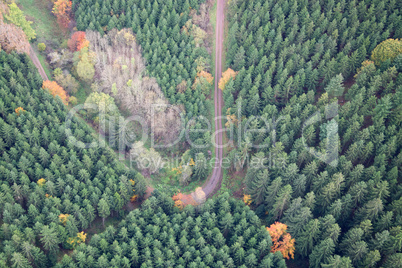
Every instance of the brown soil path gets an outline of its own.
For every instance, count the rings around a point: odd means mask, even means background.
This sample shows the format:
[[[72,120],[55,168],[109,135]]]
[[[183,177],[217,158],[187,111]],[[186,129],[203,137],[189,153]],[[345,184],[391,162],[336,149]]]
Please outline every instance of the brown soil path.
[[[30,57],[34,64],[37,68],[41,76],[44,81],[49,80],[38,58],[36,54],[31,45],[30,46]]]
[[[221,116],[223,103],[222,92],[218,87],[218,83],[222,75],[222,58],[224,38],[224,20],[225,12],[224,14],[225,4],[226,0],[218,0],[217,3],[216,33],[215,48],[215,133],[217,134],[215,137],[215,156],[216,160],[212,175],[208,181],[203,185],[202,189],[204,192],[206,198],[212,197],[217,191],[220,188],[222,179],[222,173],[221,162],[223,157],[222,138],[223,140],[222,124],[222,120]]]
[[[215,44],[215,93],[214,97],[215,101],[215,145],[215,163],[212,174],[202,187],[196,189],[196,191],[185,196],[182,200],[184,205],[196,203],[201,203],[212,196],[220,189],[222,180],[222,173],[221,162],[223,157],[222,138],[223,140],[222,120],[221,116],[223,103],[222,92],[218,87],[218,83],[222,75],[222,58],[224,38],[224,21],[226,0],[217,0],[216,27],[215,31],[216,35]]]
[[[222,120],[221,116],[223,103],[222,90],[219,90],[218,83],[222,75],[222,58],[224,38],[224,25],[225,17],[224,9],[225,11],[226,0],[217,0],[217,10],[216,27],[215,31],[216,35],[215,44],[215,91],[214,95],[215,103],[215,145],[215,163],[212,174],[202,187],[197,188],[194,192],[182,196],[181,200],[184,206],[190,204],[203,203],[206,199],[211,197],[220,189],[222,180],[222,173],[221,162],[223,157],[222,138],[223,140]],[[154,188],[148,186],[147,191],[147,195],[145,199],[149,197]]]

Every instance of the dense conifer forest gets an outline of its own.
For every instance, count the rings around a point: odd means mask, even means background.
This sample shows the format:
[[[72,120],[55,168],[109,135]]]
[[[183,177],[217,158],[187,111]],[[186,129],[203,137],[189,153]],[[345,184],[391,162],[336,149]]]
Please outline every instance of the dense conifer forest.
[[[373,267],[377,265],[396,267],[401,264],[399,241],[401,234],[401,215],[398,209],[402,192],[400,187],[401,161],[401,121],[402,87],[401,50],[402,24],[401,4],[396,1],[246,1],[238,0],[229,6],[229,26],[227,54],[227,64],[237,72],[235,79],[228,82],[223,91],[227,114],[243,119],[241,125],[249,119],[256,128],[266,128],[270,130],[268,135],[257,133],[242,136],[243,144],[231,152],[236,167],[236,157],[246,150],[256,159],[266,159],[265,163],[269,168],[256,167],[248,169],[246,177],[247,193],[251,195],[259,215],[269,223],[279,220],[289,226],[289,232],[296,240],[296,259],[309,261],[310,267]],[[264,149],[253,149],[253,144],[267,144]],[[271,122],[266,120],[273,118],[279,119]],[[306,261],[299,265],[308,265]]]
[[[96,216],[107,218],[110,214],[123,215],[123,207],[135,193],[140,197],[144,195],[146,189],[144,177],[134,170],[126,168],[117,158],[113,150],[99,143],[93,130],[81,119],[72,116],[71,122],[66,121],[68,110],[60,99],[56,99],[42,88],[42,80],[27,54],[8,53],[0,51],[0,148],[1,152],[0,169],[1,191],[0,195],[1,223],[1,265],[12,264],[16,267],[28,267],[29,263],[36,267],[46,267],[55,265],[60,248],[72,249],[69,239],[75,238],[79,232],[90,227]],[[65,224],[61,223],[63,216],[68,218]],[[69,136],[66,131],[67,127],[71,131]]]
[[[274,254],[269,252],[271,245],[269,234],[253,211],[241,201],[229,197],[227,193],[221,196],[208,200],[200,209],[188,205],[183,211],[179,212],[171,198],[162,194],[155,193],[155,195],[144,202],[141,209],[130,212],[117,228],[109,227],[104,233],[93,236],[89,245],[80,245],[74,252],[72,257],[66,256],[57,267],[70,267],[72,258],[75,267],[79,266],[86,267],[206,267],[286,267],[282,254],[278,252]]]
[[[185,106],[189,118],[200,115],[208,115],[205,105],[205,98],[210,92],[211,88],[201,83],[197,88],[195,84],[195,92],[190,91],[198,72],[203,71],[209,71],[210,57],[206,49],[203,45],[205,37],[202,27],[195,24],[190,14],[192,10],[196,12],[205,0],[190,0],[147,1],[143,0],[109,1],[93,0],[89,1],[73,1],[73,8],[78,30],[82,31],[91,30],[98,30],[101,34],[116,28],[120,30],[124,28],[132,29],[136,35],[136,39],[141,46],[150,76],[155,77],[160,87],[172,104],[179,103]]]
[[[36,268],[41,267],[226,267],[397,268],[402,267],[402,2],[395,0],[107,0],[55,0],[27,1],[0,0],[0,267]],[[129,116],[141,116],[157,139],[157,145],[169,144],[180,135],[179,121],[185,125],[188,136],[176,144],[163,149],[154,149],[150,143],[138,140],[139,125],[123,123]],[[222,132],[222,172],[213,172],[207,163],[220,153],[212,145],[217,130]],[[107,130],[98,113],[90,110],[75,112],[77,105],[106,105]],[[208,121],[222,107],[223,125],[207,130]],[[156,164],[163,158],[179,158],[177,165],[165,167]],[[224,67],[218,65],[219,36],[222,32]],[[213,178],[219,181],[209,197],[203,191]],[[151,115],[152,104],[170,106]],[[110,138],[122,134],[125,142],[112,144]],[[135,164],[151,158],[149,167],[141,169]],[[189,194],[185,187],[192,183],[198,188]],[[121,120],[115,126],[110,123],[115,118]],[[53,22],[55,28],[44,26]]]

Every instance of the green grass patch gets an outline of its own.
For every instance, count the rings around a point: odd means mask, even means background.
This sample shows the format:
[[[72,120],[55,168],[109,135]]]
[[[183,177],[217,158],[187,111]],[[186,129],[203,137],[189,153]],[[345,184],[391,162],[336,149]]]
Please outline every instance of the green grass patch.
[[[44,56],[39,52],[38,52],[36,48],[34,48],[34,49],[39,60],[45,72],[48,77],[49,80],[52,80],[52,73],[48,64]]]
[[[33,21],[32,27],[36,31],[37,37],[37,42],[44,42],[48,45],[50,40],[51,45],[58,47],[67,37],[67,31],[63,32],[58,26],[56,17],[50,12],[49,5],[50,1],[44,0],[16,0],[16,2],[21,9],[24,13],[28,20]]]

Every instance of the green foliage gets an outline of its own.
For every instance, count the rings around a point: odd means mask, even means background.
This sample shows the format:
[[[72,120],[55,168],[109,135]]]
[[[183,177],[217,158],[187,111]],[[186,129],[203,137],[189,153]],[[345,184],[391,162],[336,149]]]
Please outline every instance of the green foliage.
[[[15,3],[13,3],[9,5],[9,14],[5,16],[7,20],[8,20],[13,24],[21,28],[24,32],[29,40],[31,40],[36,38],[36,34],[34,30],[33,30],[31,26],[32,22],[31,21],[27,21],[23,13]]]
[[[263,206],[268,215],[260,214],[269,223],[278,220],[289,226],[289,232],[296,240],[296,259],[310,258],[310,267],[376,267],[383,264],[391,254],[398,252],[401,235],[400,228],[400,200],[401,188],[396,178],[401,168],[395,166],[401,156],[400,151],[396,145],[400,132],[398,127],[401,123],[400,110],[394,108],[396,103],[402,104],[398,90],[389,90],[396,82],[398,88],[402,84],[395,79],[399,74],[393,66],[384,72],[370,65],[370,70],[363,67],[357,76],[356,82],[348,92],[349,101],[337,105],[338,112],[333,117],[302,130],[302,122],[312,116],[319,110],[328,114],[337,106],[324,106],[329,102],[326,92],[314,107],[306,94],[291,98],[287,106],[277,113],[268,104],[265,109],[268,115],[282,117],[276,128],[281,142],[276,142],[274,146],[258,150],[251,158],[251,162],[256,163],[258,159],[266,159],[269,171],[261,167],[249,168],[246,175],[247,194],[251,195],[255,204]],[[302,138],[311,147],[321,150],[328,150],[329,146],[337,146],[337,165],[333,167],[322,160],[314,158],[304,147]],[[340,75],[332,79],[327,88],[329,94],[343,91],[342,76]],[[251,136],[246,137],[254,144],[261,140],[274,140],[276,133],[269,133],[263,139]],[[388,82],[375,85],[375,81],[381,78]],[[367,122],[369,114],[373,120]],[[289,142],[289,136],[296,138]],[[234,151],[240,154],[240,148]]]
[[[41,52],[45,51],[46,47],[47,46],[43,43],[38,43],[38,47],[37,45],[39,51]]]
[[[397,52],[378,65],[366,60],[375,48],[385,39],[402,37],[400,29],[402,14],[395,1],[359,1],[258,1],[238,0],[229,5],[228,12],[229,23],[227,61],[228,66],[238,72],[227,93],[223,92],[228,120],[238,119],[240,124],[234,124],[234,145],[230,154],[231,170],[238,170],[246,153],[252,163],[261,163],[253,167],[249,165],[245,176],[246,194],[251,196],[254,204],[258,207],[259,215],[269,224],[279,220],[288,226],[289,232],[296,241],[295,259],[303,263],[309,261],[310,267],[379,267],[384,265],[391,255],[398,264],[398,256],[394,255],[399,250],[401,215],[401,193],[400,180],[396,179],[401,170],[399,163],[402,156],[400,151],[401,99],[400,59]],[[249,129],[258,130],[243,134],[246,123]]]
[[[88,97],[84,103],[90,107],[90,105],[95,105],[97,109],[95,109],[91,107],[90,113],[93,115],[99,115],[100,112],[104,112],[106,116],[114,116],[118,117],[119,115],[119,111],[115,103],[114,98],[107,94],[103,93],[93,92]]]
[[[86,123],[76,117],[72,117],[68,130],[66,119],[69,111],[63,103],[41,88],[42,80],[37,70],[27,55],[10,54],[0,51],[0,143],[0,182],[1,192],[0,196],[1,230],[1,250],[7,267],[53,267],[57,259],[57,254],[61,246],[69,248],[66,242],[68,238],[75,237],[78,232],[88,228],[97,214],[107,218],[108,212],[105,208],[109,205],[109,213],[121,212],[121,205],[129,202],[133,189],[140,198],[144,195],[145,179],[135,171],[127,168],[117,160],[113,151],[109,147],[101,146],[94,138],[94,132]],[[69,214],[66,226],[59,219],[60,214]],[[25,111],[18,115],[14,110],[21,106]],[[98,205],[106,202],[107,206],[96,212]],[[129,179],[135,179],[137,185],[133,187]],[[84,143],[91,145],[86,147]],[[41,185],[37,183],[40,179]]]
[[[73,259],[72,266],[87,265],[91,263],[98,267],[103,267],[113,265],[119,267],[153,267],[166,265],[172,267],[245,267],[271,267],[287,267],[282,255],[270,253],[272,243],[269,233],[261,224],[256,215],[242,201],[231,198],[226,194],[208,200],[199,210],[189,205],[182,212],[175,208],[172,198],[161,193],[156,193],[144,202],[141,208],[130,212],[117,228],[108,227],[104,233],[94,235],[88,245],[82,245],[73,252]],[[96,249],[97,253],[92,260],[86,257],[89,249]]]
[[[190,13],[192,9],[198,9],[203,0],[193,0],[151,1],[133,0],[127,1],[123,0],[109,1],[92,0],[84,2],[73,0],[73,8],[78,30],[83,31],[88,29],[100,31],[102,34],[104,30],[131,28],[136,35],[136,41],[141,45],[147,64],[147,69],[151,77],[155,77],[164,94],[173,104],[178,103],[186,104],[190,103],[199,105],[197,98],[192,94],[183,98],[183,93],[176,91],[177,86],[183,81],[194,81],[197,75],[197,67],[194,63],[198,58],[209,59],[208,53],[204,47],[198,45],[204,34],[203,30],[193,24],[188,31],[183,28],[191,18]],[[190,90],[191,84],[187,82],[187,89]],[[195,112],[187,111],[195,115],[199,114]],[[189,2],[193,3],[190,8]]]
[[[332,98],[332,96],[339,97],[343,95],[344,88],[343,85],[343,78],[342,74],[339,74],[331,79],[328,85],[326,86],[325,90]]]
[[[86,47],[75,53],[79,54],[79,60],[75,62],[74,63],[75,68],[79,78],[84,81],[87,82],[91,82],[95,74],[94,61],[94,54],[93,56],[91,52],[89,52],[87,47]]]
[[[299,96],[309,90],[315,91],[318,86],[326,87],[332,78],[340,74],[347,80],[370,54],[380,49],[381,45],[373,51],[378,44],[390,37],[401,38],[401,12],[396,3],[388,0],[377,5],[375,1],[370,0],[363,3],[354,1],[333,2],[315,1],[300,1],[288,0],[279,2],[259,0],[252,1],[238,0],[231,3],[228,11],[229,25],[227,45],[228,49],[226,60],[228,67],[240,72],[235,81],[234,94],[238,98],[242,97],[248,108],[245,115],[263,115],[265,105],[258,106],[257,93],[262,104],[276,104],[281,107],[285,106],[292,96]],[[393,41],[392,57],[386,56],[383,60],[390,58],[391,63],[400,52],[396,47],[401,41]]]

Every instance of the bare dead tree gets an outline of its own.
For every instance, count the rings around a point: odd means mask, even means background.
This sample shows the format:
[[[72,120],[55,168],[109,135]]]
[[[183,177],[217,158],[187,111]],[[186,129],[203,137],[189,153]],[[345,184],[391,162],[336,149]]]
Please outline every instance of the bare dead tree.
[[[7,24],[0,21],[0,42],[1,48],[5,50],[6,52],[10,52],[14,50],[19,53],[25,53],[30,54],[30,46],[27,38],[25,34],[22,29],[12,24]]]
[[[170,143],[178,136],[181,127],[180,112],[184,108],[176,106],[170,107],[168,102],[156,81],[156,79],[145,76],[146,71],[145,67],[145,63],[141,55],[141,48],[136,42],[135,37],[130,29],[124,29],[120,31],[113,29],[107,35],[101,36],[99,32],[89,31],[86,32],[86,38],[90,43],[90,49],[95,52],[97,57],[95,65],[96,74],[99,91],[109,94],[114,97],[119,105],[124,109],[130,111],[131,114],[141,116],[147,123],[158,138],[164,142]],[[156,124],[151,124],[153,119]]]

